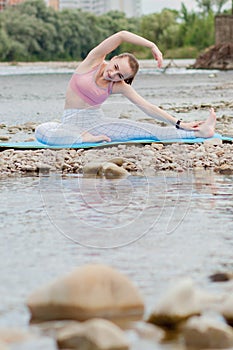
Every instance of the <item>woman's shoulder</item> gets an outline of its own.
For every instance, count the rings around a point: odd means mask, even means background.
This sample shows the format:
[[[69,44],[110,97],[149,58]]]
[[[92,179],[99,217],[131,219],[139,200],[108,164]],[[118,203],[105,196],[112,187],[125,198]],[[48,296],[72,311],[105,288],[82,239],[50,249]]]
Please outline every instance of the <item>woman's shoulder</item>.
[[[86,73],[91,70],[101,65],[104,61],[103,59],[101,60],[94,60],[88,59],[88,55],[82,62],[80,62],[75,70],[75,73]]]
[[[122,94],[126,94],[127,92],[128,91],[133,89],[132,86],[123,81],[119,81],[121,82],[116,82],[113,84],[112,91],[113,94],[121,93]]]

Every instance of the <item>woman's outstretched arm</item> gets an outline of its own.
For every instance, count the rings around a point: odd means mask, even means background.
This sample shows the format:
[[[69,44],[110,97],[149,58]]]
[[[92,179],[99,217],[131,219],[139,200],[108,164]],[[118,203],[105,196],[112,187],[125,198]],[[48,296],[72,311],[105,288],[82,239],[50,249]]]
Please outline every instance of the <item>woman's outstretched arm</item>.
[[[130,32],[124,30],[114,34],[107,38],[103,41],[97,46],[93,49],[90,52],[87,57],[87,59],[90,59],[95,60],[101,58],[103,58],[109,53],[116,49],[121,43],[125,42],[150,48],[153,56],[157,61],[158,63],[158,67],[162,67],[163,59],[162,53],[160,51],[156,45],[152,42],[142,37]]]
[[[113,89],[113,93],[120,93],[124,95],[126,97],[145,113],[155,119],[166,122],[167,123],[175,126],[178,120],[178,118],[176,118],[157,106],[151,103],[146,100],[141,96],[129,85],[123,82],[116,84],[115,85]],[[202,121],[199,121],[195,122],[180,122],[179,127],[182,129],[191,131],[195,131],[199,130],[199,126],[203,123]]]

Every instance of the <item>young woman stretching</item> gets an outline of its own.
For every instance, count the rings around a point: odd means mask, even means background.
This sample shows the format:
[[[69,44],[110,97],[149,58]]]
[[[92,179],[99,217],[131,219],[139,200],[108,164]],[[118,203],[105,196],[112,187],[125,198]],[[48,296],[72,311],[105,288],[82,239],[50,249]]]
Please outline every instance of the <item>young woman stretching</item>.
[[[208,118],[205,122],[182,122],[158,107],[150,103],[143,98],[132,88],[131,84],[138,70],[139,66],[136,59],[132,54],[126,53],[114,57],[108,62],[105,61],[105,57],[123,42],[128,42],[133,44],[147,47],[151,50],[152,54],[158,63],[158,67],[162,67],[162,54],[156,45],[146,39],[132,33],[125,31],[121,31],[107,38],[96,47],[92,49],[84,60],[78,67],[74,73],[68,85],[66,96],[64,113],[61,123],[50,122],[39,125],[36,130],[35,134],[38,141],[50,145],[67,145],[75,143],[108,141],[123,141],[137,139],[154,138],[160,140],[179,138],[211,137],[214,133],[216,118],[213,108]],[[171,127],[161,127],[148,123],[144,123],[132,121],[115,120],[104,115],[100,107],[110,94],[122,94],[149,116],[166,122],[172,125]]]

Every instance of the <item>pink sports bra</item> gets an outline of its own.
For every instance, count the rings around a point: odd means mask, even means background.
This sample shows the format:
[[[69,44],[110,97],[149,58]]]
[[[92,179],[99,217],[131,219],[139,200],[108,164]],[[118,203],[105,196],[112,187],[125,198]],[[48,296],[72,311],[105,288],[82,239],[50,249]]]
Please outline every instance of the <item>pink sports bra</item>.
[[[101,105],[108,97],[112,92],[112,90],[113,82],[110,82],[107,88],[103,88],[97,85],[95,81],[95,74],[99,68],[100,64],[88,72],[86,73],[74,73],[72,77],[71,76],[70,85],[71,89],[75,92],[86,102],[90,105],[92,106]]]

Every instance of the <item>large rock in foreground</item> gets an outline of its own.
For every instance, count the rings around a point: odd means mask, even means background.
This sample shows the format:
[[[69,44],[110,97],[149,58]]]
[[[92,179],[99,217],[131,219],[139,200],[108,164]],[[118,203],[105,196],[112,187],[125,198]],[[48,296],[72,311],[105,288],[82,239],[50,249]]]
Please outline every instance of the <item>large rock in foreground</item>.
[[[196,61],[192,67],[193,68],[200,69],[198,68],[205,69],[212,69],[229,70],[233,69],[233,43],[222,43],[211,47],[207,49],[204,53],[199,56]]]
[[[78,268],[66,276],[58,279],[47,286],[41,288],[34,292],[28,299],[27,304],[31,313],[31,321],[38,322],[52,320],[71,319],[80,321],[84,321],[93,318],[103,318],[111,320],[116,323],[120,323],[134,320],[138,320],[142,318],[144,310],[144,303],[138,291],[128,278],[114,269],[104,265],[87,265]]]

